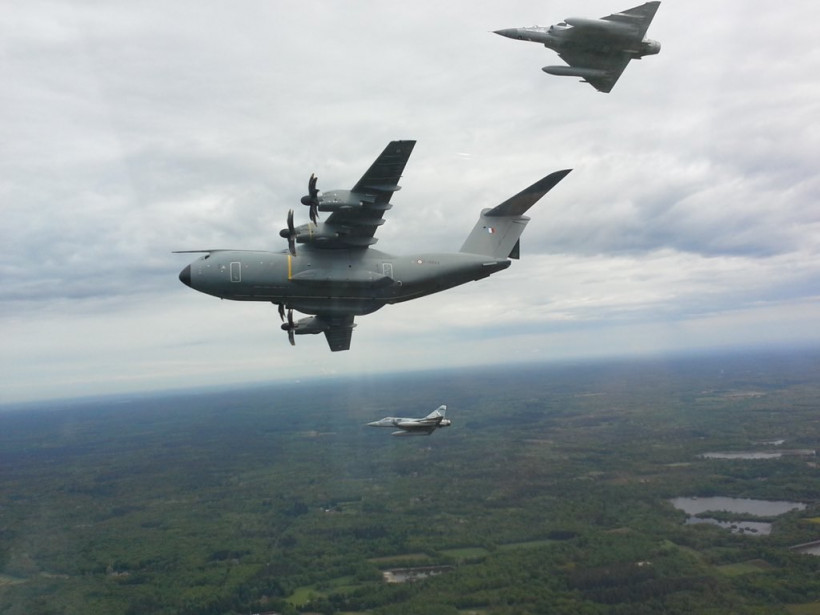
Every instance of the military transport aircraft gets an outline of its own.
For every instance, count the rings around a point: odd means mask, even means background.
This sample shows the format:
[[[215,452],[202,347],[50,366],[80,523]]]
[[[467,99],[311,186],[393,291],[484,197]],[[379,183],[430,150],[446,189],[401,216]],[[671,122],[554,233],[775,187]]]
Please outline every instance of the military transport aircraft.
[[[636,7],[598,19],[575,17],[567,18],[563,22],[547,27],[538,26],[497,30],[497,34],[510,38],[541,43],[546,47],[555,51],[570,66],[546,66],[541,69],[551,75],[580,77],[601,92],[610,92],[630,61],[648,55],[659,54],[661,46],[659,42],[643,38],[661,2],[653,1]]]
[[[417,419],[413,418],[393,417],[386,417],[380,420],[371,422],[367,424],[369,426],[398,428],[399,430],[391,433],[392,436],[410,436],[431,435],[436,429],[451,426],[451,420],[445,418],[446,405],[441,405],[435,410],[423,418]]]
[[[294,226],[292,209],[288,212],[287,225],[279,234],[288,241],[288,248],[279,252],[213,249],[182,251],[205,254],[182,270],[178,278],[192,289],[221,298],[242,301],[266,301],[277,305],[291,344],[295,335],[324,333],[332,351],[349,350],[355,316],[369,314],[386,305],[410,300],[483,278],[508,267],[519,255],[519,238],[529,220],[524,213],[571,171],[563,170],[548,175],[498,206],[482,211],[477,223],[458,253],[391,255],[368,247],[376,242],[375,231],[384,222],[383,214],[392,207],[390,201],[416,141],[392,141],[352,189],[319,193],[314,174],[309,181],[309,194],[302,198],[302,203],[310,208],[310,217],[318,221],[318,212],[330,212],[325,220]],[[293,310],[312,315],[294,322]]]

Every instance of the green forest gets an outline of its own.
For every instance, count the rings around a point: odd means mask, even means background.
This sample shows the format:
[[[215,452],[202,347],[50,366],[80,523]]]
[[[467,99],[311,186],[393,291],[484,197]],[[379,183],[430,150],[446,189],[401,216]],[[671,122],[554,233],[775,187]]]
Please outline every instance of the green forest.
[[[820,354],[799,352],[516,366],[303,381],[299,383],[65,401],[0,407],[0,615],[324,613],[465,614],[820,613],[820,558],[789,548],[820,539],[820,477],[814,452],[820,436]],[[797,502],[807,506],[769,517],[711,510],[707,516],[728,522],[771,521],[770,535],[739,534],[710,523],[687,523],[687,514],[671,505],[671,498],[713,496]],[[388,415],[422,417],[443,403],[454,425],[431,436],[399,438],[365,424]],[[713,459],[701,456],[712,451],[786,452],[781,457]],[[388,584],[385,573],[410,570],[418,579]]]

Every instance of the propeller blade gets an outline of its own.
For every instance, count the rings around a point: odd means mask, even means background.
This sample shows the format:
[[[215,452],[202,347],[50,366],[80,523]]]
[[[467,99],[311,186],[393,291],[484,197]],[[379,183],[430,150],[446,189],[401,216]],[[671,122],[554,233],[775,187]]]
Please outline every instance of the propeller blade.
[[[293,218],[294,218],[294,214],[293,209],[290,209],[288,213],[287,220],[288,232],[287,236],[288,242],[288,248],[291,255],[296,256],[296,235]]]
[[[287,322],[281,325],[281,329],[287,332],[289,341],[292,346],[295,346],[295,332],[296,326],[293,319],[293,313],[292,309],[287,309]],[[280,315],[284,315],[284,308],[282,304],[280,304]]]
[[[283,303],[280,303],[278,307],[278,311],[280,318],[281,321],[284,322],[285,316],[285,307]]]
[[[295,347],[295,333],[294,335],[295,327],[293,317],[293,310],[289,308],[287,312],[288,326],[288,338],[291,345]]]
[[[309,191],[307,202],[310,208],[309,213],[309,217],[314,224],[318,224],[318,195],[317,182],[318,178],[312,173],[309,180],[308,187],[308,193]]]

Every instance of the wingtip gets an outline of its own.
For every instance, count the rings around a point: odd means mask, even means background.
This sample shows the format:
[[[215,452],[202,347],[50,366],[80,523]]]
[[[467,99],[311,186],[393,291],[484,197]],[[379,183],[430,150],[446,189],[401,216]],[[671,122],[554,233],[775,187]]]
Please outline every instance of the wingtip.
[[[530,188],[535,190],[544,189],[548,191],[557,184],[573,170],[571,169],[565,169],[549,173]]]

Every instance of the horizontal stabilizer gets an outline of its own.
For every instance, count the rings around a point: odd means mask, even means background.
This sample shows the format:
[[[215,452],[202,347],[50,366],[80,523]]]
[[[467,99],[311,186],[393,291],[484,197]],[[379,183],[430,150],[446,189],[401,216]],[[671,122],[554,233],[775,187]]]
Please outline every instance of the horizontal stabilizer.
[[[571,170],[571,169],[554,172],[550,174],[484,214],[487,216],[522,216],[533,205],[564,178]]]

